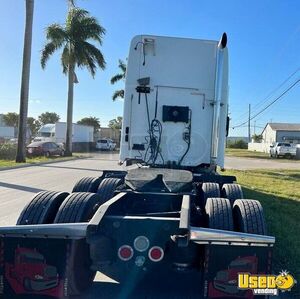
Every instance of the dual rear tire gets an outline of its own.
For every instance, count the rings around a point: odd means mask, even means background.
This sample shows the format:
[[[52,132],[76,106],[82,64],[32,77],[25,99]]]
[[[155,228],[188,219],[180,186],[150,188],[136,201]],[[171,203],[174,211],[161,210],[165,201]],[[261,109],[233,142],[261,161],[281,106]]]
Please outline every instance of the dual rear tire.
[[[111,198],[114,194],[116,188],[122,183],[122,179],[112,178],[103,179],[100,184],[100,178],[89,178],[82,178],[74,187],[73,193],[48,191],[38,192],[22,211],[17,221],[17,225],[47,224],[56,223],[76,223],[87,222],[93,217],[99,206]],[[96,272],[91,270],[91,263],[89,250],[89,246],[84,239],[74,243],[71,247],[68,259],[68,263],[70,271],[67,272],[68,286],[69,294],[75,295],[79,294],[88,288],[93,282]],[[84,192],[74,192],[78,190],[84,190]]]
[[[231,206],[233,206],[235,200],[238,199],[242,199],[244,198],[242,189],[240,185],[235,183],[229,184],[223,184],[221,191],[218,183],[208,182],[202,184],[201,193],[201,200],[204,207],[206,204],[206,202],[208,198],[220,198],[220,197],[229,199]]]
[[[262,207],[259,201],[253,200],[248,199],[236,200],[232,209],[229,199],[223,198],[208,198],[206,204],[205,209],[207,217],[207,224],[209,228],[240,232],[247,233],[263,235],[267,233],[266,227],[265,220]]]
[[[70,193],[66,192],[43,191],[36,194],[33,198],[25,207],[21,213],[17,221],[16,225],[23,225],[44,224],[48,224],[53,223],[60,206]]]

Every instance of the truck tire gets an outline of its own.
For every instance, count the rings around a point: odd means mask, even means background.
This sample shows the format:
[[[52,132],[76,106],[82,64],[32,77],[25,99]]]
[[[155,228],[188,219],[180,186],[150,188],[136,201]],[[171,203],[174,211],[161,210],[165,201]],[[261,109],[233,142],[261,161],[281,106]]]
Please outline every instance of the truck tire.
[[[237,199],[242,199],[244,198],[242,189],[240,185],[238,184],[233,183],[231,184],[224,184],[221,191],[222,197],[229,199],[232,207],[234,202]]]
[[[35,195],[31,201],[27,204],[21,213],[17,221],[17,225],[21,225],[44,224],[48,224],[53,223],[56,216],[58,210],[64,199],[70,194],[66,192],[42,191]]]
[[[208,217],[207,219],[209,229],[210,228],[216,229],[227,230],[232,231],[234,227],[233,226],[232,211],[231,207],[230,202],[227,198],[208,198],[206,202],[205,209],[206,213]]]
[[[71,247],[71,251],[69,255],[68,263],[72,271],[67,272],[68,286],[68,291],[69,295],[78,295],[91,286],[95,276],[96,272],[90,269],[92,263],[90,257],[90,250],[88,245],[85,240],[81,240],[81,242],[76,243]],[[61,206],[54,221],[56,223],[71,223],[86,222],[91,219],[97,209],[100,198],[99,194],[91,193],[79,192],[70,194],[65,200]]]
[[[54,223],[73,223],[88,222],[93,216],[99,206],[100,198],[98,194],[87,192],[76,192],[71,194],[67,197],[66,197],[59,209],[55,218]]]
[[[96,193],[101,180],[99,177],[84,177],[78,181],[74,186],[72,192],[72,193],[77,192],[89,192]]]
[[[105,203],[107,201],[113,197],[115,192],[116,188],[122,184],[122,180],[118,178],[106,178],[102,180],[97,191],[97,194],[99,194],[101,199],[101,204]]]
[[[233,215],[235,230],[239,232],[249,233],[262,235],[266,235],[267,231],[266,229],[266,225],[262,207],[259,201],[255,200],[245,199],[243,200],[236,200],[233,206]]]
[[[202,184],[201,197],[202,206],[205,207],[207,199],[210,198],[219,198],[221,197],[219,184],[211,182],[206,182]]]

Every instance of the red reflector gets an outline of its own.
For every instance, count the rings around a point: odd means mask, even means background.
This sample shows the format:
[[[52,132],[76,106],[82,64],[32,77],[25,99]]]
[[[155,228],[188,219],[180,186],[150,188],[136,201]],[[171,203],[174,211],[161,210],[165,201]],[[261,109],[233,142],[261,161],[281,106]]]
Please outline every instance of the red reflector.
[[[162,248],[157,246],[153,246],[155,247],[152,247],[149,251],[148,255],[150,260],[154,262],[157,262],[162,260],[164,256],[164,252]]]
[[[131,246],[127,245],[124,245],[120,247],[118,251],[118,255],[121,260],[126,261],[130,260],[132,258],[133,254],[133,250]]]

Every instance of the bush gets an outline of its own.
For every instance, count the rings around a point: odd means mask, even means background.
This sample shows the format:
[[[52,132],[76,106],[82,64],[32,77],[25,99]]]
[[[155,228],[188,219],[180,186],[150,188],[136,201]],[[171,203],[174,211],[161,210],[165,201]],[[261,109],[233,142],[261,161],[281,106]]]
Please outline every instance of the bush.
[[[248,149],[248,145],[244,140],[240,139],[239,140],[233,141],[228,141],[227,143],[227,147],[229,148],[244,149]]]
[[[6,143],[0,145],[0,159],[7,160],[11,160],[15,159],[16,156],[17,146],[16,144]]]

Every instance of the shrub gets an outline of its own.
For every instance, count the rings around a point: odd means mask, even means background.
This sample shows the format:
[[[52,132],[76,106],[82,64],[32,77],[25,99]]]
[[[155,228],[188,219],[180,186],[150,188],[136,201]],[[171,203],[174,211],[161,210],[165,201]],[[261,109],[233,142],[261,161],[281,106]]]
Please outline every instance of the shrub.
[[[7,160],[11,160],[15,159],[16,156],[17,146],[16,144],[6,143],[0,145],[0,159]]]
[[[244,149],[248,149],[248,145],[244,140],[240,139],[239,140],[233,141],[228,141],[227,143],[227,147],[229,148]]]

